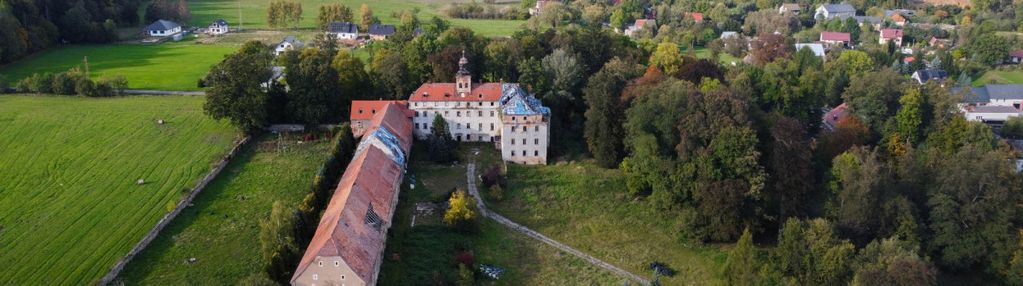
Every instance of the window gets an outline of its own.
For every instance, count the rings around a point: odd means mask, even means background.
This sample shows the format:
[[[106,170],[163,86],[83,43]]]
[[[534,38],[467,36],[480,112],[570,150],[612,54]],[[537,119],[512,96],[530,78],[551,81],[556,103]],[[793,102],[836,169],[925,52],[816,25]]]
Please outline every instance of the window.
[[[358,112],[360,114],[364,113],[364,111],[361,107]]]
[[[538,151],[536,150],[534,150],[534,156],[538,156]]]
[[[513,139],[511,140],[510,141],[511,145],[515,145],[515,140]]]
[[[484,116],[482,114],[482,111],[478,111],[478,116],[480,117]]]
[[[482,102],[478,102],[478,106],[482,106],[483,105]]]
[[[534,126],[536,127],[534,128],[537,133],[539,130],[539,125],[536,125],[538,126]]]
[[[449,111],[444,111],[444,116],[448,116],[449,115]]]
[[[319,267],[322,267],[323,266],[323,262],[321,261],[319,261],[318,264]]]
[[[517,128],[517,126],[512,126],[511,128],[511,132],[515,132]]]
[[[482,131],[483,126],[482,123],[479,123],[478,128],[479,131]]]
[[[415,123],[415,129],[420,129],[420,123]]]
[[[339,267],[340,266],[340,262],[339,261],[335,261],[334,263],[336,267]]]
[[[345,280],[345,275],[341,275],[341,280]]]
[[[490,106],[494,106],[494,102],[490,102]]]
[[[462,125],[461,123],[457,123],[456,126],[457,129],[462,129]]]
[[[511,151],[511,156],[514,156],[512,157],[516,156],[516,151],[512,150],[514,151]]]
[[[457,111],[456,114],[457,117],[461,117],[461,111]]]
[[[523,138],[522,141],[522,145],[526,145],[527,143],[525,138]]]
[[[313,274],[312,278],[314,279],[312,280],[318,280],[318,276],[317,274]]]
[[[517,118],[513,116],[512,119],[512,121],[516,121],[517,119]]]
[[[539,139],[534,139],[534,143],[535,145],[539,145]]]
[[[490,131],[494,131],[495,125],[494,127],[494,123],[491,123],[490,126]]]

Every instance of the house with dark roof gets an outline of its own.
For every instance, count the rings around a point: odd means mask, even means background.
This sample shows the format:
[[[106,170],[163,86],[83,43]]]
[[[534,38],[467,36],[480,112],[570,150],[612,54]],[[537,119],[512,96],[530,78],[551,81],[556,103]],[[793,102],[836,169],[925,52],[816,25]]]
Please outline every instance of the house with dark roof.
[[[359,35],[359,29],[357,24],[349,22],[330,22],[328,26],[327,32],[330,33],[335,34],[339,40],[353,40],[358,39]]]
[[[397,104],[388,103],[373,116],[369,125],[356,148],[355,152],[324,212],[313,236],[291,279],[291,285],[376,285],[383,260],[387,233],[392,224],[401,184],[413,142],[411,122],[407,109]]]
[[[839,4],[824,4],[819,6],[815,11],[814,17],[817,21],[821,21],[828,20],[836,18],[840,19],[844,19],[850,17],[856,16],[856,9],[851,5],[844,3]]]
[[[373,24],[369,26],[368,33],[370,39],[375,40],[383,40],[389,37],[395,33],[396,29],[397,28],[393,25]]]
[[[224,34],[229,32],[229,26],[227,22],[223,19],[217,19],[210,24],[207,28],[206,32],[210,35],[219,35]]]
[[[960,108],[968,120],[995,123],[1000,123],[1005,121],[1009,117],[1021,116],[1020,112],[1023,105],[1023,84],[989,84],[982,87],[976,87],[965,90],[959,90],[953,89],[953,92],[961,92],[965,91]]]
[[[305,45],[294,36],[286,36],[281,42],[274,46],[274,55],[279,56],[285,52],[291,50],[300,49]]]
[[[948,73],[944,70],[938,69],[925,69],[916,71],[912,74],[911,78],[915,80],[921,85],[931,80],[936,80],[940,81],[948,77]]]
[[[175,22],[161,19],[154,22],[146,27],[144,30],[149,36],[154,37],[167,37],[176,35],[182,32],[182,28],[181,25]]]
[[[826,60],[825,55],[825,50],[822,43],[797,43],[794,44],[796,53],[804,49],[809,49],[814,55],[819,57],[824,60]]]

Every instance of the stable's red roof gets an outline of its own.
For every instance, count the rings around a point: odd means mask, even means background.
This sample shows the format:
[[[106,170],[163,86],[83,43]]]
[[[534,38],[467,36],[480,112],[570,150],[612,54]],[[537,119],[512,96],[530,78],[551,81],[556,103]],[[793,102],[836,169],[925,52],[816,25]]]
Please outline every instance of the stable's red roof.
[[[407,101],[399,100],[353,100],[351,105],[350,120],[368,120],[373,118],[376,113],[383,110],[388,105],[386,104],[394,103],[407,108]]]
[[[357,152],[345,171],[335,192],[323,214],[313,237],[292,278],[293,283],[309,268],[316,257],[340,257],[362,281],[369,285],[375,284],[377,268],[382,259],[386,238],[385,230],[391,225],[398,190],[405,166],[394,159],[394,151],[377,144],[367,144]],[[366,134],[371,134],[379,128],[385,128],[396,137],[403,156],[402,163],[406,159],[412,143],[412,127],[407,115],[406,108],[399,104],[386,104],[383,109],[374,116]],[[381,222],[380,230],[367,222],[370,206]],[[362,141],[371,140],[379,140],[365,135]]]
[[[821,32],[820,41],[838,41],[849,42],[851,41],[851,37],[850,33],[836,32]]]
[[[902,38],[903,36],[903,30],[901,29],[881,29],[880,34],[881,38],[886,39],[891,39]]]
[[[502,83],[474,83],[469,93],[465,94],[457,94],[455,83],[424,83],[410,96],[409,101],[498,101],[502,94]]]
[[[702,13],[698,12],[692,12],[694,13],[690,13],[690,15],[694,21],[698,23],[703,22],[704,18],[704,16]]]

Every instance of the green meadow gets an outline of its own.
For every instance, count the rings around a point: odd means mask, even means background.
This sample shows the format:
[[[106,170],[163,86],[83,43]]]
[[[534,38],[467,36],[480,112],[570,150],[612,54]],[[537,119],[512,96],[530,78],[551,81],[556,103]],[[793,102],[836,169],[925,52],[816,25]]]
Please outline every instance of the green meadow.
[[[233,145],[237,132],[226,123],[211,120],[200,110],[205,98],[176,96],[100,98],[3,95],[0,101],[0,218],[0,285],[86,285],[95,283],[151,229],[212,167]],[[165,120],[165,125],[156,124],[159,119]],[[146,181],[143,185],[136,184],[139,179]]]
[[[485,36],[505,36],[510,35],[526,21],[512,20],[454,19],[449,18],[440,11],[447,5],[454,2],[468,2],[461,0],[298,0],[302,4],[303,16],[300,24],[301,28],[314,28],[320,6],[331,3],[339,2],[352,9],[358,18],[361,5],[365,3],[373,10],[374,14],[385,24],[398,24],[401,11],[409,10],[413,11],[418,10],[420,20],[426,20],[433,16],[438,16],[449,19],[456,26],[468,27]],[[202,27],[206,26],[214,20],[223,18],[233,25],[240,22],[244,28],[267,28],[266,15],[267,0],[244,0],[236,1],[214,0],[197,0],[188,2],[192,14],[191,25]]]
[[[980,77],[973,81],[973,86],[981,86],[987,84],[1023,84],[1023,70],[992,70],[985,73]]]
[[[566,164],[562,163],[543,166],[508,165],[508,187],[505,191],[503,200],[498,200],[487,192],[482,193],[491,209],[517,222],[593,256],[644,277],[651,277],[650,263],[656,261],[664,263],[678,272],[674,277],[661,277],[661,285],[722,285],[717,272],[728,256],[721,247],[688,245],[679,240],[676,231],[679,227],[673,224],[677,217],[669,217],[644,201],[635,199],[627,194],[622,171],[600,168],[587,161]]]
[[[274,201],[280,201],[290,208],[298,205],[309,190],[312,179],[329,151],[329,139],[300,143],[300,137],[279,137],[268,135],[250,143],[193,202],[195,206],[187,208],[154,240],[152,244],[129,264],[119,278],[122,283],[133,285],[233,285],[247,276],[262,273],[263,260],[260,254],[259,226],[260,220],[268,218]],[[195,262],[189,263],[188,258],[196,258]]]
[[[178,90],[190,91],[199,89],[197,85],[199,79],[205,76],[211,66],[221,61],[224,56],[235,51],[239,47],[235,45],[210,45],[196,44],[193,40],[155,45],[128,44],[94,45],[83,45],[52,48],[31,57],[0,68],[0,74],[5,75],[12,84],[17,81],[34,73],[61,72],[77,66],[83,69],[86,58],[91,77],[98,78],[107,75],[124,75],[133,89]]]

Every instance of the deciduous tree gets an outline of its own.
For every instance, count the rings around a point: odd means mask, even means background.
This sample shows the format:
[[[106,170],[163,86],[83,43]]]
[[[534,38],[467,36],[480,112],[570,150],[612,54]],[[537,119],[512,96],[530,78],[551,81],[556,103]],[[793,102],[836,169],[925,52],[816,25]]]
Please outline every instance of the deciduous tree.
[[[239,51],[228,56],[222,61],[213,67],[204,79],[207,85],[206,91],[207,99],[203,110],[214,119],[228,119],[237,127],[247,133],[255,132],[268,124],[271,116],[268,111],[269,96],[267,89],[260,86],[269,83],[271,87],[277,83],[270,81],[272,75],[271,64],[273,56],[268,46],[256,41],[250,41],[243,45]]]

